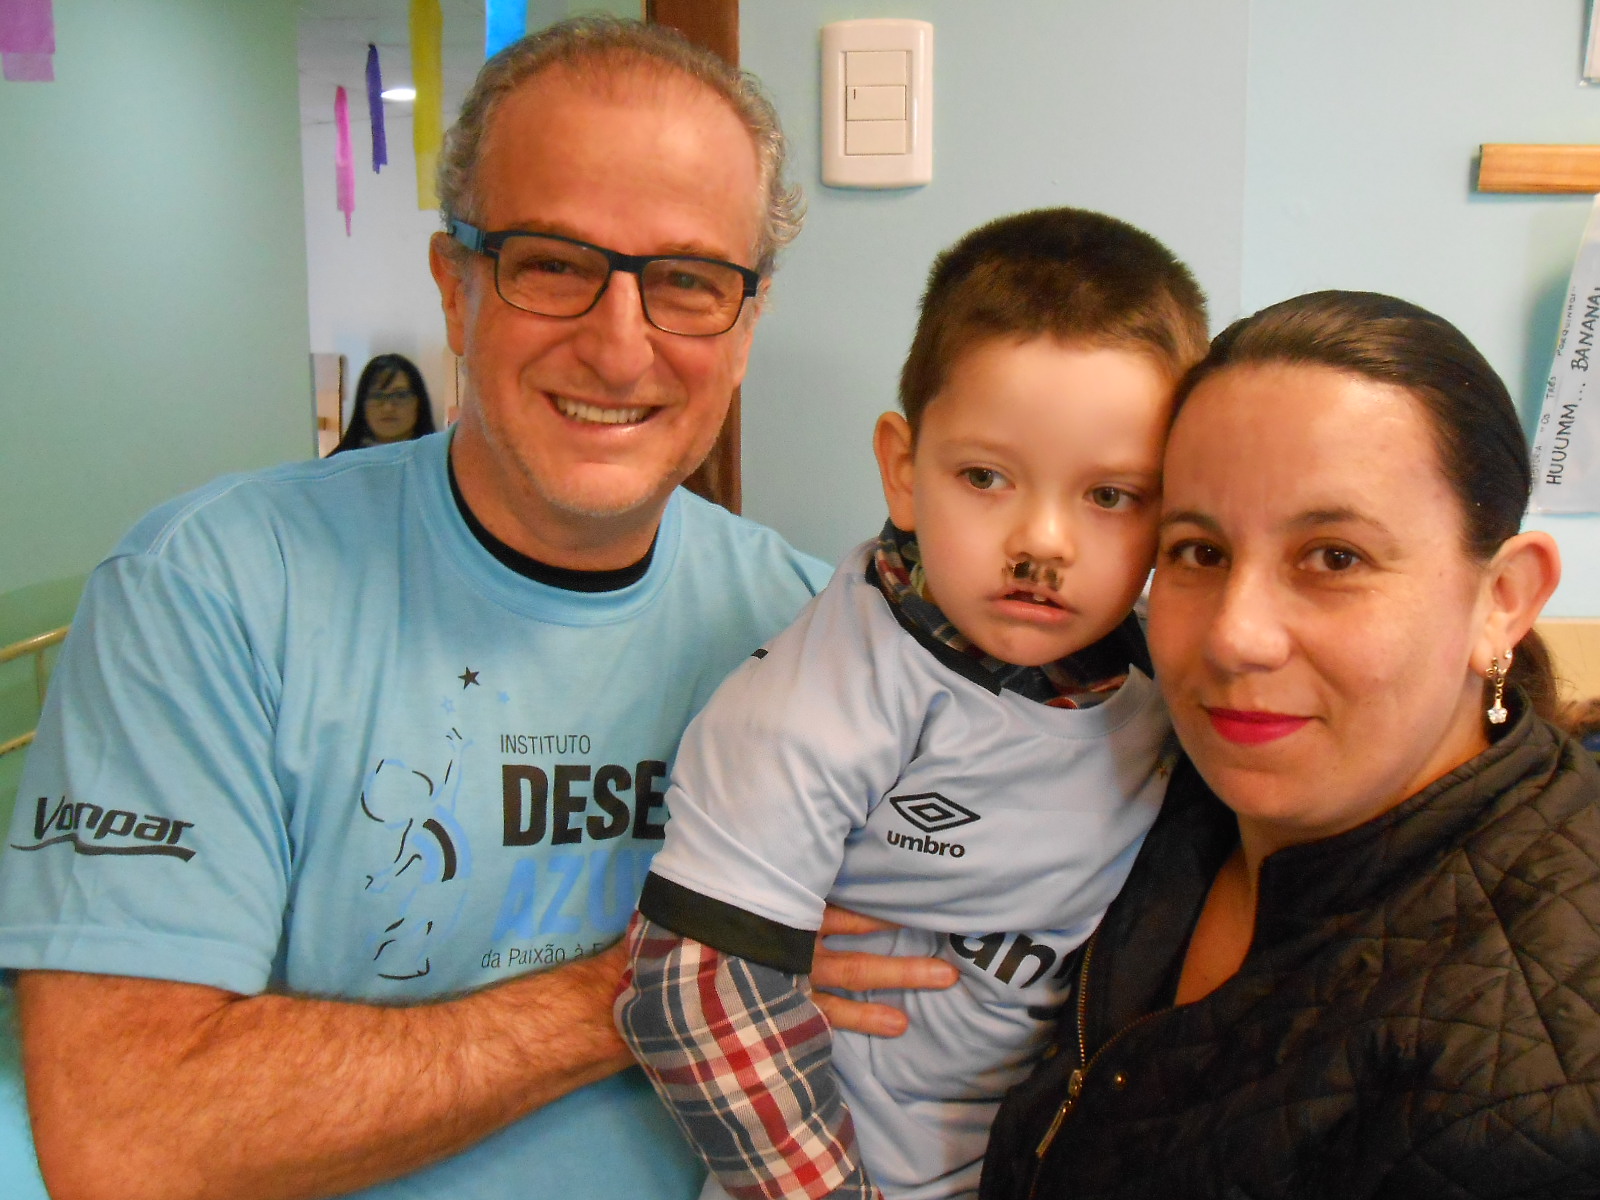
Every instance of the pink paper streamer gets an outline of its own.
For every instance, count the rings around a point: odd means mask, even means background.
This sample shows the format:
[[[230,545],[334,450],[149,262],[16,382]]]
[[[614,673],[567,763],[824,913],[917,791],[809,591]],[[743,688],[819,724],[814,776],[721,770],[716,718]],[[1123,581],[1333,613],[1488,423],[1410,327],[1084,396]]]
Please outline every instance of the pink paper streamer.
[[[0,75],[8,82],[49,82],[54,80],[53,56],[46,54],[28,54],[0,52]]]
[[[56,48],[52,0],[0,0],[0,76],[9,81],[24,82],[48,82],[54,79],[52,56]]]
[[[351,235],[351,220],[355,207],[355,178],[346,88],[341,86],[336,89],[335,104],[335,118],[337,137],[335,161],[337,188],[337,208],[344,214],[347,236]]]

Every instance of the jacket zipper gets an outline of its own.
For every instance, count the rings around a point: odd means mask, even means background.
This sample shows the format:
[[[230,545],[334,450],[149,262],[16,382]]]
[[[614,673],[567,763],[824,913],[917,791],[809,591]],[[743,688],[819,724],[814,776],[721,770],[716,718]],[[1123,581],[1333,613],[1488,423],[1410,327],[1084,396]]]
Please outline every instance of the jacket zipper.
[[[1086,1043],[1086,1003],[1089,969],[1099,931],[1097,927],[1086,945],[1079,973],[1077,1002],[1075,1006],[1076,1030],[1080,1065],[1072,1071],[1068,1080],[1067,1098],[1061,1103],[1034,1153],[1035,1160],[1027,1200],[1034,1200],[1038,1187],[1043,1161],[1063,1122],[1074,1106],[1082,1090],[1084,1075],[1089,1061]]]
[[[1076,1011],[1076,1028],[1080,1066],[1072,1071],[1068,1079],[1067,1097],[1058,1108],[1050,1124],[1034,1151],[1034,1162],[1027,1200],[1035,1200],[1045,1157],[1066,1119],[1074,1109],[1083,1089],[1088,1072],[1110,1047],[1134,1029],[1170,1010],[1160,1009],[1146,1014],[1122,1028],[1098,1048],[1092,1058],[1087,1053],[1086,1017],[1087,1013],[1087,987],[1090,965],[1099,930],[1097,929],[1087,944],[1080,970]]]

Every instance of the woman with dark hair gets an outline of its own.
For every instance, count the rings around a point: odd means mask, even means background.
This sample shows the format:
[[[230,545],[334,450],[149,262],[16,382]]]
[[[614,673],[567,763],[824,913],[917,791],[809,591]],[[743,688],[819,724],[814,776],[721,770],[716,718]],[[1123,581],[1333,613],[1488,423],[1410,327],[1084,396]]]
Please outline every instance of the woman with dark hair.
[[[365,365],[356,387],[352,415],[344,434],[332,454],[372,445],[415,439],[434,432],[435,428],[427,391],[420,371],[412,361],[400,354],[388,353],[373,358]]]
[[[1547,534],[1519,531],[1531,481],[1519,419],[1499,378],[1454,326],[1415,306],[1378,294],[1323,292],[1279,304],[1231,326],[1184,381],[1167,451],[1159,558],[1149,606],[1149,649],[1188,759],[1175,771],[1166,802],[1125,887],[1083,953],[1054,1054],[1008,1100],[994,1129],[983,1197],[1547,1197],[1600,1193],[1600,775],[1582,748],[1551,724],[1553,679],[1532,623],[1560,577],[1557,550]]]

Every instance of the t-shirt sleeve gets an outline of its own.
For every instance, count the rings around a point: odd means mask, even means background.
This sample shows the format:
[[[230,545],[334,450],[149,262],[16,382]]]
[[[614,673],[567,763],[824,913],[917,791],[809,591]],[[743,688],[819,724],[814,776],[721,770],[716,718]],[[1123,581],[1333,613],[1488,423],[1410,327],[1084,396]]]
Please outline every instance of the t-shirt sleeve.
[[[792,626],[732,674],[689,728],[679,749],[667,801],[671,819],[651,873],[700,895],[793,929],[816,931],[851,834],[864,825],[873,805],[893,786],[915,746],[916,723],[905,715],[894,663],[898,648],[883,641],[901,637],[884,610],[884,621],[871,620],[870,606],[884,603],[868,584],[842,573]]]
[[[289,848],[284,803],[273,772],[273,719],[279,689],[270,651],[219,588],[153,553],[110,558],[93,573],[58,661],[35,742],[30,750],[0,871],[0,965],[171,979],[252,994],[266,987],[277,952],[288,894]]]

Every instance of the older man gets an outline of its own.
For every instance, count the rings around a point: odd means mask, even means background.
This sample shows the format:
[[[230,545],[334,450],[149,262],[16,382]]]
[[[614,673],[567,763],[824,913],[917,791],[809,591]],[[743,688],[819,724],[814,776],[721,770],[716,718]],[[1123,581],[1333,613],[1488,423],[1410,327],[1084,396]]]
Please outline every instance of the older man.
[[[447,229],[431,246],[452,345],[467,360],[472,392],[455,433],[221,481],[147,516],[91,578],[27,770],[0,882],[0,963],[17,969],[25,1068],[41,1166],[55,1197],[313,1197],[371,1187],[392,1196],[690,1196],[699,1173],[616,1039],[608,1014],[621,969],[615,942],[661,834],[665,772],[684,724],[728,669],[789,620],[822,581],[822,568],[765,531],[676,489],[709,450],[744,367],[774,255],[796,224],[772,111],[742,79],[672,39],[628,23],[580,20],[527,40],[486,66],[450,139],[441,173]],[[923,961],[865,965],[895,983],[947,981],[947,967]],[[877,1032],[895,1032],[896,1014],[861,1007],[834,1015]],[[836,959],[817,973],[838,983],[862,963]]]

